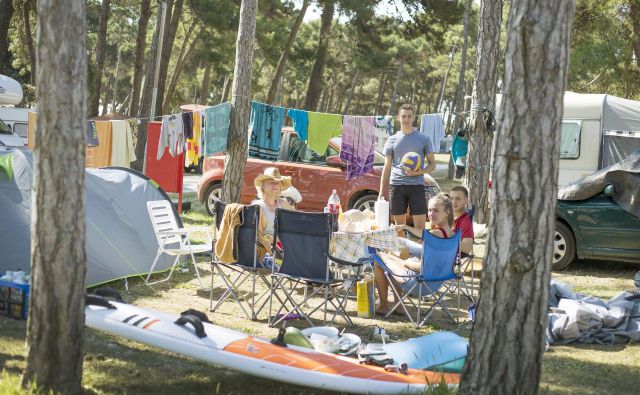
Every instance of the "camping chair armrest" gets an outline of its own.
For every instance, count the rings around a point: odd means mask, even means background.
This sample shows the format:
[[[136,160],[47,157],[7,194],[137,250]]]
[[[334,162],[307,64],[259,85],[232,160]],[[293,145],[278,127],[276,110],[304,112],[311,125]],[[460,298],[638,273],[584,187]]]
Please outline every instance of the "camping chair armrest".
[[[366,264],[370,264],[372,263],[372,259],[371,257],[367,257],[361,258],[356,262],[352,262],[333,257],[333,256],[329,255],[329,259],[333,262],[334,262],[341,266],[362,266]]]
[[[184,235],[186,236],[189,232],[183,228],[181,229],[169,231],[163,231],[157,232],[155,233],[159,236],[169,236],[180,235]]]

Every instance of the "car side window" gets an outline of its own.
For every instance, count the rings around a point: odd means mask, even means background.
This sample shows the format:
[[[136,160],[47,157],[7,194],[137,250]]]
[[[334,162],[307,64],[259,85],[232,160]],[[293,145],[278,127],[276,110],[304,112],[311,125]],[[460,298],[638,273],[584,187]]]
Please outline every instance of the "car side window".
[[[320,155],[309,148],[305,142],[301,140],[296,136],[291,136],[289,143],[289,151],[287,160],[291,162],[310,164],[317,165],[326,165],[325,156]]]
[[[560,159],[578,159],[580,155],[580,145],[581,123],[578,121],[563,121],[562,125],[560,143]]]

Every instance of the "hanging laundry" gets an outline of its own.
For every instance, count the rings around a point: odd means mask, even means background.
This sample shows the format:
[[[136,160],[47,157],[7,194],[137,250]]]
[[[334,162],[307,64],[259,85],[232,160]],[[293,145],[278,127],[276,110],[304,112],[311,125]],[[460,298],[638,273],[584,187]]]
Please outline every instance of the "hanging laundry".
[[[309,121],[308,128],[308,147],[320,155],[324,155],[330,139],[342,135],[342,115],[322,113],[312,112],[308,112]]]
[[[137,144],[138,132],[138,120],[134,118],[130,118],[132,119],[128,119],[129,126],[131,130],[132,144],[135,148]]]
[[[193,132],[192,137],[186,139],[186,145],[185,166],[188,167],[194,164],[198,165],[201,151],[201,145],[202,113],[199,111],[195,111],[192,113],[193,127]]]
[[[341,146],[340,158],[347,162],[346,175],[347,180],[359,177],[369,172],[373,169],[374,155],[374,146],[376,126],[374,117],[344,116],[343,121],[342,148]]]
[[[164,154],[164,150],[168,147],[168,151],[171,156],[175,156],[181,154],[184,148],[184,134],[182,118],[178,113],[178,115],[172,114],[174,115],[166,115],[162,117],[162,123],[158,146],[157,159],[160,160]]]
[[[389,136],[394,135],[393,122],[393,116],[388,115],[386,116],[376,116],[375,119],[375,150],[379,152],[384,152],[384,147]]]
[[[440,152],[440,140],[445,137],[444,128],[444,123],[443,118],[441,114],[435,113],[437,114],[425,114],[421,115],[421,123],[420,132],[424,134],[430,138],[434,152]]]
[[[307,129],[309,121],[308,116],[308,112],[304,110],[292,109],[288,109],[288,116],[291,118],[294,129],[297,133],[300,140],[305,141],[307,140]]]
[[[86,155],[85,166],[98,168],[101,167],[106,167],[111,165],[112,135],[112,121],[95,121],[96,129],[100,145],[93,147],[86,147]]]
[[[272,106],[256,102],[252,102],[252,109],[249,126],[251,132],[249,142],[249,156],[269,160],[277,160],[279,155],[281,132],[285,117],[285,108],[276,106]]]
[[[183,126],[184,134],[186,139],[192,138],[193,134],[193,113],[191,112],[183,112],[182,114]]]
[[[94,121],[87,121],[86,138],[86,145],[90,147],[94,147],[99,145],[99,141],[95,123]]]
[[[135,150],[133,143],[131,127],[127,120],[114,120],[112,123],[112,139],[111,162],[111,166],[116,166],[130,168],[130,163],[136,160]]]
[[[229,101],[212,107],[206,108],[204,111],[205,130],[204,143],[206,156],[212,155],[215,153],[220,153],[227,150],[227,139],[229,131],[231,106]]]

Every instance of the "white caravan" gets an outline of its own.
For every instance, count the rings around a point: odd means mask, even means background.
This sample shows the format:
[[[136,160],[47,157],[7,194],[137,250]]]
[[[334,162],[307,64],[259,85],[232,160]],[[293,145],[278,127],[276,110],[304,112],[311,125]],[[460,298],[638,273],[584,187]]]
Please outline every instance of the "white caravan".
[[[18,109],[10,107],[2,107],[8,105],[15,105],[21,103],[23,96],[23,92],[20,85],[17,81],[0,74],[0,145],[5,146],[22,146],[26,145],[28,118],[28,114],[26,109]],[[16,125],[20,135],[13,132]]]
[[[558,183],[562,186],[589,175],[600,169],[604,168],[625,158],[632,152],[640,149],[640,101],[630,100],[604,94],[581,94],[570,92],[565,92],[560,148],[559,173]],[[496,108],[500,108],[501,95],[497,95]]]

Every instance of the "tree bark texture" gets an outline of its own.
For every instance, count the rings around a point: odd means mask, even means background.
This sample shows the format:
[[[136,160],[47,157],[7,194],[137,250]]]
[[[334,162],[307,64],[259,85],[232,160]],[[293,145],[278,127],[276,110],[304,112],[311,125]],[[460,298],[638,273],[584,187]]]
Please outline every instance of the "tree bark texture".
[[[223,91],[221,97],[220,103],[224,103],[224,102],[228,101],[228,96],[231,89],[231,87],[233,83],[233,75],[227,75],[225,78],[223,86]]]
[[[102,79],[104,68],[106,50],[107,36],[107,29],[110,12],[110,8],[111,0],[103,0],[102,2],[99,22],[98,37],[96,49],[96,58],[95,71],[92,75],[91,85],[89,90],[90,94],[88,113],[91,116],[98,115],[101,90]]]
[[[31,6],[32,8],[31,0],[22,0],[23,5],[22,9],[23,13],[24,33],[25,39],[29,57],[31,69],[31,84],[34,85],[36,84],[36,64],[37,64],[34,44],[34,40],[31,25],[31,21],[30,17],[31,13]]]
[[[253,54],[253,49],[255,38],[256,17],[258,5],[258,0],[242,0],[240,12],[239,26],[236,44],[236,55],[231,103],[231,115],[227,154],[225,157],[223,182],[222,187],[222,200],[229,203],[234,202],[239,202],[244,169],[247,161],[248,125],[251,108],[251,85]]]
[[[162,48],[160,64],[160,70],[158,82],[158,86],[155,113],[157,115],[163,114],[163,105],[165,96],[165,85],[168,73],[168,68],[179,22],[182,16],[183,5],[184,1],[182,0],[176,0],[174,8],[170,7],[174,0],[169,0],[167,4],[167,12],[165,22],[165,34]]]
[[[173,96],[178,81],[184,68],[185,62],[189,58],[195,47],[199,42],[200,37],[203,30],[201,27],[189,45],[189,41],[195,29],[196,25],[194,24],[189,27],[182,46],[173,72],[165,96],[161,114],[168,114],[170,110],[170,101]]]
[[[327,0],[323,2],[323,10],[321,16],[321,26],[316,54],[309,81],[307,93],[305,100],[304,109],[314,111],[317,109],[323,88],[323,79],[330,38],[331,27],[335,8],[334,0]]]
[[[145,150],[147,138],[147,127],[151,113],[151,105],[157,54],[162,12],[161,3],[158,4],[156,23],[150,51],[149,52],[147,66],[144,79],[144,85],[140,102],[137,118],[141,118],[141,122],[138,128],[137,138],[135,147],[136,161],[132,162],[132,168],[138,171],[143,171],[145,156]]]
[[[282,77],[284,73],[288,57],[298,32],[301,26],[309,4],[309,0],[304,0],[301,9],[296,18],[291,28],[291,30],[280,57],[268,92],[266,103],[271,104],[275,102]]]
[[[38,122],[35,137],[31,224],[31,259],[32,281],[27,329],[27,365],[23,379],[24,385],[37,380],[45,391],[52,390],[57,393],[76,394],[81,392],[84,333],[85,265],[85,238],[84,169],[87,91],[86,87],[87,67],[85,35],[85,2],[70,0],[39,0],[37,4],[37,78]]]
[[[629,0],[630,11],[629,16],[631,20],[632,29],[633,33],[632,40],[633,44],[633,48],[638,75],[640,78],[640,0]]]
[[[470,133],[466,174],[467,176],[466,182],[470,192],[469,201],[475,211],[474,216],[474,222],[482,224],[486,224],[488,220],[488,186],[493,133],[484,122],[483,109],[487,111],[494,111],[498,67],[500,26],[501,24],[503,0],[482,0],[480,7],[478,29],[476,72],[472,94],[472,105],[469,123]]]
[[[564,92],[566,85],[570,39],[575,2],[551,0],[512,0],[508,23],[505,62],[505,86],[496,141],[487,254],[482,274],[480,298],[460,390],[464,394],[534,394],[538,392],[548,308],[548,294],[553,246],[560,138]]]
[[[13,0],[0,0],[0,73],[5,74],[9,67],[8,63],[10,58],[8,51],[9,46],[8,33],[11,21],[14,11]]]
[[[146,46],[146,40],[148,25],[151,14],[150,0],[141,0],[140,11],[140,15],[138,21],[138,29],[136,37],[135,59],[134,64],[134,71],[132,87],[131,99],[129,111],[129,116],[137,116],[139,107],[141,86],[144,73],[144,67],[145,61],[144,54]]]

